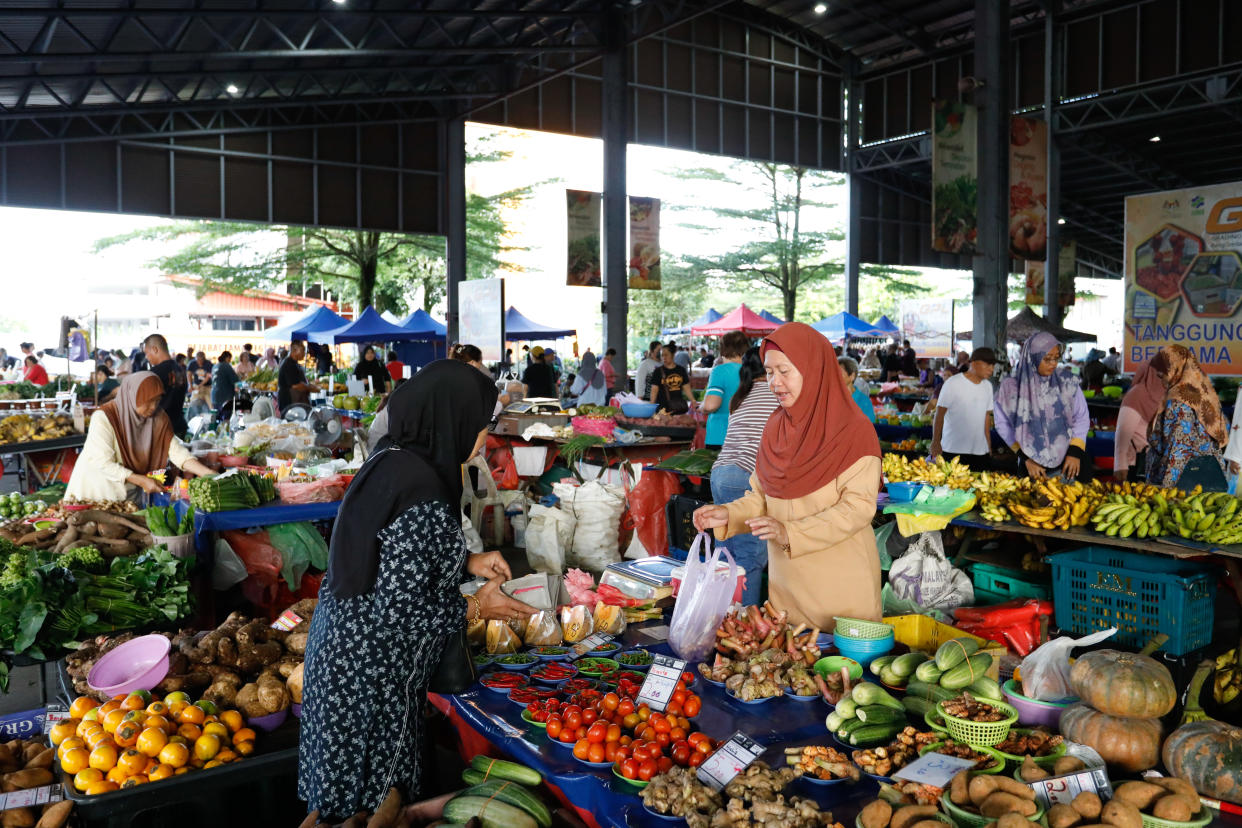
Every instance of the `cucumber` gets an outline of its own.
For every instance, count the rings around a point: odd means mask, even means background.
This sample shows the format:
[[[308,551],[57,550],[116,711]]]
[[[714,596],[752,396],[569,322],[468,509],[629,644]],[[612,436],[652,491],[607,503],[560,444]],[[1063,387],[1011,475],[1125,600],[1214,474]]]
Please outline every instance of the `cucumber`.
[[[903,725],[899,724],[895,725],[877,724],[856,729],[849,734],[847,741],[852,745],[856,746],[864,744],[869,744],[891,740],[902,730]]]
[[[550,828],[552,823],[550,811],[543,802],[536,798],[530,790],[517,783],[505,780],[494,780],[475,785],[462,792],[462,796],[493,798],[521,809],[531,816],[541,828]]]
[[[990,677],[984,676],[979,678],[967,687],[967,691],[977,698],[1003,701],[1004,697],[998,682]]]
[[[899,711],[885,705],[867,705],[857,709],[858,719],[868,724],[891,724],[905,721],[905,712],[904,707]]]
[[[524,765],[500,759],[492,759],[481,755],[474,757],[471,763],[471,767],[482,772],[488,780],[501,779],[516,782],[533,787],[538,786],[542,781],[542,777],[537,771]]]
[[[876,684],[868,682],[861,682],[852,689],[851,697],[857,705],[868,705],[883,704],[898,710],[903,709],[899,701],[886,692],[883,688]]]
[[[857,718],[852,718],[845,721],[837,730],[837,735],[845,740],[853,730],[866,726],[866,723]]]
[[[841,699],[835,706],[835,712],[839,714],[843,719],[853,719],[856,715],[855,710],[857,705],[853,698],[848,696]]]
[[[826,727],[829,732],[835,733],[847,719],[839,715],[835,710],[827,715],[825,722]]]
[[[484,828],[539,828],[538,823],[524,810],[497,799],[478,796],[457,796],[446,804],[443,811],[443,819],[464,824],[474,817],[478,817]]]
[[[922,718],[929,712],[935,709],[936,703],[923,698],[908,695],[901,699],[907,713],[910,715]]]
[[[467,767],[462,772],[461,777],[464,783],[468,786],[472,786],[480,784],[488,780],[486,776],[483,772],[478,771],[471,767]]]
[[[947,671],[940,679],[940,686],[952,690],[960,690],[969,686],[979,679],[985,677],[986,672],[992,666],[992,657],[984,652],[972,656],[957,666]]]
[[[885,667],[878,675],[881,681],[885,684],[890,686],[903,687],[907,682],[908,677],[897,674],[889,667]]]
[[[934,659],[938,668],[946,672],[959,665],[980,648],[978,642],[970,639],[960,638],[947,640],[937,650]]]
[[[894,660],[896,660],[897,656],[888,655],[879,657],[873,660],[869,666],[869,669],[873,675],[880,676],[883,668],[891,665]]]
[[[933,658],[924,662],[917,667],[915,671],[915,678],[920,681],[926,683],[936,683],[945,671],[941,670]]]
[[[909,652],[896,658],[891,665],[891,670],[899,676],[908,677],[915,673],[916,669],[923,663],[927,662],[929,657],[920,652]]]
[[[938,702],[950,700],[958,694],[937,684],[930,684],[913,679],[907,686],[905,698],[913,697],[931,702],[933,706]]]

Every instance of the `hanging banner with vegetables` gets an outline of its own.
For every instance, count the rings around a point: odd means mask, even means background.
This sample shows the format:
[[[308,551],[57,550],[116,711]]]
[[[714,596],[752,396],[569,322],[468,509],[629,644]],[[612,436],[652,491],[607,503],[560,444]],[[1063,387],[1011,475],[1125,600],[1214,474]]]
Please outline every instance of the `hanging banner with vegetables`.
[[[1062,307],[1069,307],[1075,303],[1076,249],[1076,241],[1063,241],[1058,259],[1058,288],[1059,302]],[[1026,260],[1025,265],[1026,293],[1025,298],[1026,305],[1044,305],[1045,262]]]
[[[1153,358],[1161,346],[1180,343],[1192,350],[1207,373],[1218,375],[1242,375],[1242,215],[1242,181],[1127,197],[1125,219],[1125,265],[1124,365],[1128,372]]]
[[[1014,258],[1043,261],[1046,257],[1047,227],[1047,129],[1044,120],[1015,115],[1011,120],[1009,159],[1010,194],[1009,199],[1009,227],[1010,251]]]
[[[585,191],[566,189],[568,244],[567,286],[589,286],[598,287],[602,285],[601,272],[600,232],[601,220],[601,194]]]
[[[659,233],[659,217],[660,203],[659,199],[643,197],[629,197],[630,226],[628,276],[628,288],[633,289],[661,290],[661,279]]]
[[[909,340],[919,358],[945,358],[954,356],[953,335],[953,311],[954,301],[950,299],[916,299],[901,301],[900,306],[900,315],[903,338]]]
[[[933,104],[932,169],[933,199],[932,207],[933,221],[932,246],[935,251],[967,255],[976,254],[978,213],[977,202],[978,167],[977,146],[977,110],[973,105],[937,99]]]

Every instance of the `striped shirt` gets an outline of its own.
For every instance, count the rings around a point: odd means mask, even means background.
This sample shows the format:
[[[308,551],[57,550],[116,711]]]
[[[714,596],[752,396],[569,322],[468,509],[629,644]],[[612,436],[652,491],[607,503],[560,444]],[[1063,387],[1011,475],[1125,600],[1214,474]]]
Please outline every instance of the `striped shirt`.
[[[730,415],[728,429],[725,440],[714,466],[729,464],[739,466],[752,474],[755,470],[757,453],[764,430],[772,412],[779,406],[765,378],[756,379],[749,393],[735,412]]]

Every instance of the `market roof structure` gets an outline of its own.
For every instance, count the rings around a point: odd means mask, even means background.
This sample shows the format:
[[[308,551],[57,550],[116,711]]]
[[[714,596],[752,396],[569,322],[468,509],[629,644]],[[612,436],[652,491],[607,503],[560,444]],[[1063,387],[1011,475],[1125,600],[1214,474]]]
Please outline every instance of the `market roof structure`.
[[[873,323],[871,323],[873,330],[887,334],[899,334],[902,330],[884,314],[880,318]]]
[[[760,310],[759,315],[763,318],[779,326],[785,324],[785,321],[765,310]]]
[[[348,323],[348,321],[320,304],[288,323],[263,331],[265,340],[282,341],[299,341],[308,339],[308,335],[316,332],[338,328]]]
[[[1035,333],[1046,332],[1051,333],[1063,342],[1080,342],[1097,341],[1096,334],[1070,330],[1050,322],[1037,314],[1027,305],[1020,311],[1008,320],[1006,331],[1006,341],[1020,344]],[[973,337],[971,331],[957,333],[957,340],[969,340]]]
[[[707,311],[688,325],[674,328],[666,328],[661,331],[662,335],[667,335],[672,336],[689,334],[694,327],[708,325],[718,320],[723,316],[720,312],[713,308],[709,308]]]
[[[510,342],[527,341],[543,341],[575,336],[577,332],[575,328],[555,328],[534,322],[511,306],[506,313],[505,326],[505,339]]]
[[[722,335],[730,332],[739,331],[751,337],[762,336],[775,331],[779,325],[769,321],[742,304],[736,309],[723,316],[714,322],[704,325],[692,326],[691,333],[697,336],[713,336]]]

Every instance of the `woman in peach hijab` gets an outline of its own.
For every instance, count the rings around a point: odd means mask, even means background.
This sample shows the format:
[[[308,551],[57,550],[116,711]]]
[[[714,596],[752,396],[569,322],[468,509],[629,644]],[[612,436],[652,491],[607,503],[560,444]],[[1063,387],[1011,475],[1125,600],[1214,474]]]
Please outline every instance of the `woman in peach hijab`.
[[[879,557],[871,527],[881,476],[880,449],[875,429],[855,405],[841,375],[832,346],[822,334],[803,323],[788,323],[769,336],[761,346],[769,384],[780,405],[765,428],[749,494],[724,506],[703,506],[693,514],[697,529],[715,529],[720,540],[748,531],[769,543],[769,598],[779,610],[787,610],[792,623],[805,623],[830,632],[835,626],[834,615],[880,621],[881,614]]]

